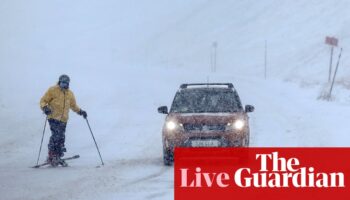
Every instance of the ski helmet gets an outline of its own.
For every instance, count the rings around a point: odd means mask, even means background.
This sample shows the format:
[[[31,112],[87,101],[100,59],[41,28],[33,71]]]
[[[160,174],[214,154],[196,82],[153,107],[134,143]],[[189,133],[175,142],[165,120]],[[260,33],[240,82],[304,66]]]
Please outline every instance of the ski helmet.
[[[63,75],[60,76],[59,79],[58,85],[63,89],[68,89],[69,87],[69,85],[70,79],[68,75],[63,74]]]

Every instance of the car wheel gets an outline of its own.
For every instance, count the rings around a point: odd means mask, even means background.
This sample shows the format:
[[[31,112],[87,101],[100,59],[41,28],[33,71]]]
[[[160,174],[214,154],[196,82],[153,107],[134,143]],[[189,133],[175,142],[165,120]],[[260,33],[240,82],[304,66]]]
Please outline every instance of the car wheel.
[[[169,166],[171,166],[173,163],[173,152],[170,150],[163,150],[163,159],[164,165]]]
[[[245,147],[249,147],[250,141],[250,134],[248,134],[245,139],[245,144],[244,145]]]

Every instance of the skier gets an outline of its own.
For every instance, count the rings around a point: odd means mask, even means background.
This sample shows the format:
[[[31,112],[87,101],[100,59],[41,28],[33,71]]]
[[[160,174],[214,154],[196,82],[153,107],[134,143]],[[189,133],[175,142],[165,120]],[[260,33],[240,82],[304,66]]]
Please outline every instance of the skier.
[[[71,109],[78,114],[82,116],[86,119],[87,118],[87,114],[84,110],[80,109],[76,102],[73,92],[69,88],[70,78],[66,75],[60,75],[57,85],[50,87],[40,101],[40,107],[44,113],[48,116],[48,120],[50,125],[50,129],[52,133],[49,141],[48,148],[48,155],[47,162],[54,166],[60,165],[67,166],[64,160],[61,159],[66,151],[65,144],[65,132],[68,119],[69,109]]]

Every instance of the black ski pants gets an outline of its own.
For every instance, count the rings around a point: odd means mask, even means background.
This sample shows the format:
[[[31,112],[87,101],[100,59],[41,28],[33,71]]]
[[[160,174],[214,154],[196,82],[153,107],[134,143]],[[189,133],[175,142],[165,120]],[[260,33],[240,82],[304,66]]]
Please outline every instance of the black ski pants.
[[[63,157],[64,153],[66,150],[64,146],[65,140],[66,123],[58,120],[53,119],[49,119],[50,129],[52,134],[51,135],[48,146],[49,151],[49,155]]]

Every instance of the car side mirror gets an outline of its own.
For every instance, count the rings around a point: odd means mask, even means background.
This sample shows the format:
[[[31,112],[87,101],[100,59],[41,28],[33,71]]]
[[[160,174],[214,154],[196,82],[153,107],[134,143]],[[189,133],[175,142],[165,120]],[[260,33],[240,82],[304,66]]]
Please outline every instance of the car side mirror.
[[[158,112],[162,114],[168,114],[168,110],[167,106],[162,106],[158,108]]]
[[[246,105],[245,108],[245,112],[253,112],[255,108],[253,107],[255,106],[250,105]]]

